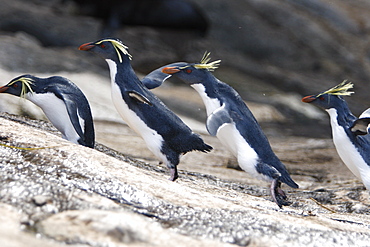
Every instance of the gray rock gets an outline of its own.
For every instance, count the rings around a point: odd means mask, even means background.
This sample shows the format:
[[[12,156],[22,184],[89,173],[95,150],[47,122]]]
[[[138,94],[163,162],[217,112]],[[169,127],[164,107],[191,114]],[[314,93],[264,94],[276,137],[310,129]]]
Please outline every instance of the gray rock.
[[[40,222],[37,226],[37,230],[44,235],[62,242],[75,243],[86,243],[90,245],[111,246],[180,246],[228,246],[227,244],[223,244],[216,241],[195,239],[167,230],[161,226],[161,224],[143,216],[130,212],[121,211],[91,210],[85,210],[83,211],[76,210],[72,211],[68,211],[52,216],[45,220]]]
[[[41,195],[37,195],[32,198],[32,199],[36,206],[40,206],[38,207],[46,205],[47,203],[51,201],[52,200],[48,197]]]
[[[16,207],[11,206],[7,204],[0,203],[0,232],[1,230],[0,244],[1,246],[14,247],[38,247],[42,246],[47,247],[61,247],[66,245],[50,239],[37,237],[33,232],[29,232],[21,229],[25,228],[20,225],[23,216]],[[70,245],[76,247],[83,247],[87,245],[81,245]]]
[[[338,173],[332,172],[324,173],[298,163],[295,167],[291,162],[288,168],[302,170],[291,174],[301,186],[301,190],[291,190],[284,188],[293,204],[280,210],[270,199],[267,187],[261,185],[260,181],[249,180],[249,186],[243,182],[235,182],[245,180],[246,173],[218,168],[234,179],[223,179],[190,170],[180,170],[180,179],[176,182],[167,181],[167,169],[159,166],[134,160],[104,146],[98,144],[95,150],[72,144],[51,133],[44,130],[43,123],[16,116],[4,115],[0,118],[2,143],[14,147],[0,146],[0,177],[0,202],[20,209],[25,216],[20,222],[27,228],[46,238],[51,238],[58,242],[98,246],[121,245],[129,244],[135,246],[153,246],[167,239],[164,243],[173,246],[173,241],[178,245],[190,242],[194,246],[231,244],[255,246],[267,245],[290,246],[337,246],[338,242],[346,245],[367,246],[370,233],[369,202],[368,193],[358,181],[349,178],[345,172],[338,181]],[[311,140],[303,141],[293,139],[284,145],[274,146],[278,155],[285,161],[298,157],[312,164],[316,163],[320,166],[333,163],[334,158],[330,155],[334,150],[329,141]],[[36,205],[32,199],[40,195],[50,199],[44,206]],[[199,165],[204,167],[208,159],[198,160]],[[13,146],[42,149],[18,149]],[[138,221],[143,228],[137,228]],[[302,156],[302,151],[309,155]],[[186,162],[179,165],[186,167]],[[321,179],[315,179],[321,174]]]

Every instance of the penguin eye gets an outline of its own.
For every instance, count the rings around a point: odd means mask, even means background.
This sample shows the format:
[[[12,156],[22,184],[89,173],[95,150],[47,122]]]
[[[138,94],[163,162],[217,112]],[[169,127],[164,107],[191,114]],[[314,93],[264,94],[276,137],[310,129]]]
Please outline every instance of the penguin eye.
[[[193,71],[190,69],[186,69],[185,72],[189,74]]]
[[[322,96],[321,96],[318,98],[322,101],[324,101],[326,99]]]
[[[104,44],[100,44],[101,49],[102,48],[106,48],[106,45]]]
[[[13,87],[16,88],[18,87],[18,84],[13,84]]]

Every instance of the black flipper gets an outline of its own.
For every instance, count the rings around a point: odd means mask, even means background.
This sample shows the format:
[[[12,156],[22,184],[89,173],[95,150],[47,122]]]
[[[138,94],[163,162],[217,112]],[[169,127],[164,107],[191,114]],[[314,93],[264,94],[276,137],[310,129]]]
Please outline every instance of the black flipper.
[[[80,124],[80,119],[78,115],[78,107],[76,102],[68,97],[68,94],[63,94],[63,95],[59,93],[59,90],[53,87],[48,87],[47,91],[54,93],[57,97],[64,101],[68,114],[73,126],[80,138],[80,141],[84,142],[79,144],[84,145],[85,145],[85,139],[83,131]]]
[[[143,103],[151,106],[153,105],[146,97],[139,93],[135,91],[128,91],[128,95],[132,98],[141,103]]]
[[[210,135],[215,136],[216,136],[219,127],[226,123],[231,123],[234,121],[233,120],[230,115],[229,112],[222,107],[220,107],[211,114],[207,119],[206,126],[208,131]]]
[[[366,117],[364,118],[360,118],[355,121],[351,128],[350,128],[352,132],[356,135],[364,135],[369,134],[370,130],[370,117]]]
[[[67,98],[68,99],[64,99],[64,101],[66,105],[67,111],[70,118],[73,126],[74,126],[74,128],[82,140],[84,140],[84,136],[80,123],[78,114],[77,105],[74,101],[70,100]]]

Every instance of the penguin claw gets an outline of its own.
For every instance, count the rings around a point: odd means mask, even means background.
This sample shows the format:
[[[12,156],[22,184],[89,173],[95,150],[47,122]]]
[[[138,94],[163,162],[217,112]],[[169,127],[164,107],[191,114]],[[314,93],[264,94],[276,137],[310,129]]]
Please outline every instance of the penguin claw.
[[[287,196],[285,192],[279,187],[277,187],[277,191],[280,196],[285,200],[287,199]]]
[[[175,181],[178,177],[178,174],[176,166],[175,168],[170,168],[170,176],[169,180],[171,181]]]
[[[285,206],[289,205],[289,202],[286,201],[287,197],[285,192],[280,188],[281,184],[281,183],[278,179],[274,179],[272,182],[270,187],[271,195],[274,201],[279,207],[280,208],[282,208],[283,204]]]

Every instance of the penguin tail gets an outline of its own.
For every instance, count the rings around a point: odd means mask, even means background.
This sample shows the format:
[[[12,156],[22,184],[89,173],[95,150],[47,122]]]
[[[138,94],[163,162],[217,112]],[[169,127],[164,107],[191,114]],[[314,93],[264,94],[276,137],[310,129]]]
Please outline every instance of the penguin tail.
[[[197,149],[198,150],[202,152],[206,152],[205,153],[212,151],[210,150],[213,150],[213,147],[205,143],[204,143],[201,148]]]
[[[211,152],[209,151],[213,150],[213,147],[205,143],[200,144],[202,145],[198,145],[194,148],[193,148],[190,150],[183,152],[183,154],[184,154],[190,151],[200,151],[206,153]]]
[[[296,189],[299,188],[299,185],[293,181],[293,179],[288,175],[289,176],[284,176],[280,177],[280,181],[286,184],[291,187]]]
[[[184,140],[185,139],[178,140],[174,146],[179,152],[184,154],[188,152],[194,151],[198,151],[205,152],[205,153],[210,152],[213,148],[213,147],[205,143],[203,139],[197,134],[193,133],[190,137],[189,135],[188,138]]]

